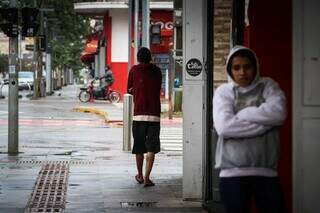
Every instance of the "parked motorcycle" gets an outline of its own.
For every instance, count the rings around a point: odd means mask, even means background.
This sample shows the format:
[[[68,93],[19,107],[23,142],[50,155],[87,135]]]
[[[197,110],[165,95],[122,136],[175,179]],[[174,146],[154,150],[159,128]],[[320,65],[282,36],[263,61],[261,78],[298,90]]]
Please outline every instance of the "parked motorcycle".
[[[96,89],[94,87],[94,82],[97,80],[95,79],[91,81],[90,85],[87,86],[89,87],[80,88],[79,99],[82,102],[87,102],[97,100],[108,100],[112,103],[117,103],[120,101],[121,97],[120,93],[112,89],[108,86],[106,87],[104,91],[101,91],[100,88]]]

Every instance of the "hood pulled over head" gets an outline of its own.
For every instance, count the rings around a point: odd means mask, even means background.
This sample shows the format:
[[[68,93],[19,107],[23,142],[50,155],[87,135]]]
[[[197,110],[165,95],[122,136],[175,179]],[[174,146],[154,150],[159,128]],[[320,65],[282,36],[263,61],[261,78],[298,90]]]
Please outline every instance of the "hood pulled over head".
[[[250,49],[244,46],[238,45],[236,45],[231,49],[229,54],[227,58],[226,65],[226,70],[228,75],[233,83],[236,84],[236,83],[233,78],[231,70],[232,66],[232,62],[233,58],[237,56],[244,57],[248,58],[252,64],[256,72],[255,71],[255,76],[253,82],[252,80],[251,85],[258,81],[260,76],[259,73],[259,65],[257,57],[253,50]]]

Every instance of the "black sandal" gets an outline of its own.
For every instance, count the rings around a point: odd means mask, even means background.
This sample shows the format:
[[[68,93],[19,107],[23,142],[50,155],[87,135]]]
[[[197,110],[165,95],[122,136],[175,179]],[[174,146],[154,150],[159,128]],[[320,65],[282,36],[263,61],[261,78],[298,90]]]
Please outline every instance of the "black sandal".
[[[146,183],[145,182],[144,187],[148,187],[155,186],[155,184],[151,181],[150,181]]]
[[[135,180],[140,184],[142,184],[144,182],[143,177],[141,180],[137,174],[135,177]]]

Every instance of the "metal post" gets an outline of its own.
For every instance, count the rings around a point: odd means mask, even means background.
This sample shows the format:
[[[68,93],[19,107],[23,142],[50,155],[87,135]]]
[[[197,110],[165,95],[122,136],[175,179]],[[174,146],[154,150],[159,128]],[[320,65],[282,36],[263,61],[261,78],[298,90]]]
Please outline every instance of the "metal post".
[[[44,29],[45,33],[44,33],[46,37],[45,42],[46,42],[45,47],[46,45],[46,51],[45,55],[46,57],[45,61],[45,65],[46,77],[45,75],[46,81],[46,95],[51,95],[52,93],[52,79],[51,62],[51,50],[49,47],[48,42],[49,38],[48,27],[48,20],[46,15],[44,18]]]
[[[37,97],[37,95],[35,91],[36,91],[36,87],[37,83],[36,85],[37,73],[37,47],[38,49],[37,42],[37,37],[34,37],[33,40],[34,47],[33,52],[33,97],[31,98],[36,99]]]
[[[150,20],[150,0],[142,0],[142,46],[145,47],[149,48],[150,47],[149,38]]]
[[[97,54],[95,54],[94,60],[95,58],[94,67],[95,71],[94,69],[95,72],[94,73],[95,76],[93,77],[99,77],[99,64],[100,66],[99,61],[99,55]]]
[[[37,37],[33,37],[33,46],[34,44],[33,53],[33,65],[32,63],[33,67],[33,94],[32,99],[37,99],[37,95],[35,91],[36,91],[37,83],[36,85],[37,73],[37,57],[38,57],[37,55],[38,51],[37,53],[38,46]],[[37,8],[37,1],[35,0],[33,2],[33,7]]]
[[[106,49],[105,44],[101,44],[99,51],[99,75],[97,76],[102,77],[105,73],[106,57]]]
[[[169,62],[169,66],[168,79],[167,83],[168,87],[168,104],[169,102],[168,116],[170,120],[173,118],[173,103],[172,98],[173,90],[173,86],[175,71],[175,61],[173,57],[174,52],[172,51],[170,55]]]
[[[165,99],[168,100],[169,100],[169,71],[167,68],[165,71],[165,83],[166,81],[165,88]]]
[[[22,36],[20,33],[18,36],[18,53],[19,57],[18,55],[19,61],[19,70],[22,70],[22,59],[23,61],[22,54]]]
[[[51,54],[52,53],[48,52],[46,54],[46,93],[50,95],[52,94],[52,79],[51,62]]]
[[[134,7],[134,64],[137,64],[137,53],[140,46],[140,41],[139,43],[140,38],[139,37],[139,0],[135,0]]]
[[[131,52],[132,48],[132,19],[133,11],[132,13],[133,4],[133,0],[129,0],[128,3],[129,4],[128,7],[128,70],[127,68],[128,74],[130,70],[132,65],[132,50]]]
[[[18,154],[19,151],[18,146],[18,110],[18,74],[17,66],[18,50],[18,37],[11,37],[9,40],[9,90],[8,113],[8,153],[11,154]],[[17,7],[17,3],[16,0],[11,0],[10,3],[10,7]]]
[[[126,94],[124,95],[123,114],[123,151],[130,151],[131,149],[131,137],[132,119],[132,108],[133,96],[130,94]]]

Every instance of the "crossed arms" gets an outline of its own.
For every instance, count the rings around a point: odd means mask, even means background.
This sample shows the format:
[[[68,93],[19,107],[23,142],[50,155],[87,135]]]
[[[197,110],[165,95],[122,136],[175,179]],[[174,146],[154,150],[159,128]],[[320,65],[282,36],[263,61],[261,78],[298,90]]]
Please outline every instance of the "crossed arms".
[[[246,107],[237,113],[234,112],[234,98],[233,91],[227,86],[223,86],[217,89],[213,99],[213,114],[214,124],[218,135],[228,138],[236,138],[251,137],[262,134],[268,130],[275,126],[280,126],[284,121],[286,117],[286,102],[285,95],[276,82],[270,79],[266,83],[265,89],[263,95],[266,101],[257,107],[255,106]]]

